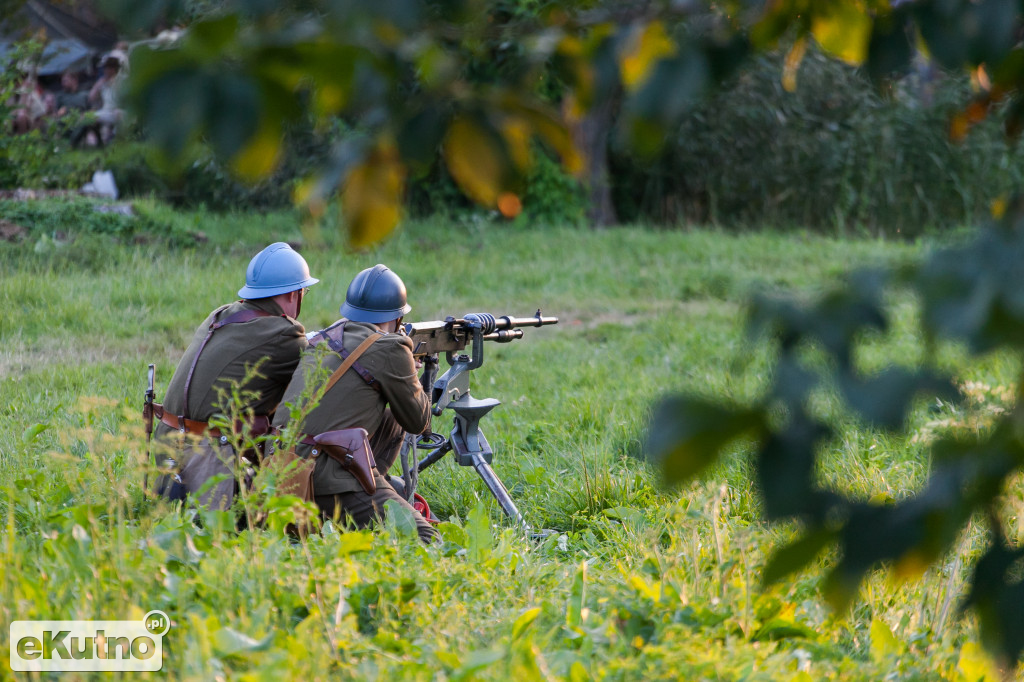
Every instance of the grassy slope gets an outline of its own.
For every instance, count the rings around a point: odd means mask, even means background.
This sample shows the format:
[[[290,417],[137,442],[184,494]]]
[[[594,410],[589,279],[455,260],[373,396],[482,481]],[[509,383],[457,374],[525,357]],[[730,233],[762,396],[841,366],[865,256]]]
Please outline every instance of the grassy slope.
[[[176,215],[163,206],[147,206],[150,215],[208,233],[211,242],[193,250],[115,247],[83,265],[67,266],[63,255],[4,245],[0,252],[0,483],[5,567],[0,600],[0,650],[7,648],[7,620],[33,618],[127,618],[160,607],[174,618],[166,667],[176,678],[207,678],[221,672],[267,679],[396,675],[407,679],[541,677],[636,679],[879,679],[889,673],[927,679],[968,679],[974,630],[956,621],[950,601],[964,575],[954,560],[902,586],[880,574],[871,580],[857,609],[837,619],[817,596],[820,573],[810,572],[765,592],[757,581],[767,554],[792,531],[762,526],[744,461],[739,454],[684,491],[660,491],[654,474],[635,459],[652,400],[680,388],[749,399],[763,382],[764,358],[741,334],[742,304],[748,292],[788,286],[810,291],[854,265],[913,256],[921,247],[806,237],[624,229],[595,232],[566,229],[526,231],[488,225],[416,224],[373,253],[350,254],[328,233],[325,245],[303,251],[320,279],[302,311],[307,329],[332,322],[351,275],[381,261],[404,276],[416,320],[475,311],[528,315],[537,307],[562,319],[557,327],[527,331],[527,341],[489,349],[485,367],[473,373],[474,393],[503,400],[485,423],[499,472],[531,522],[563,532],[538,546],[508,530],[473,473],[446,460],[423,477],[422,489],[446,524],[444,547],[426,549],[392,532],[332,534],[295,546],[269,532],[229,534],[226,519],[208,518],[203,532],[169,511],[142,503],[134,464],[141,451],[137,419],[146,362],[154,362],[164,384],[198,319],[236,292],[249,257],[265,240],[302,238],[295,217]],[[821,474],[858,493],[906,495],[928,466],[917,446],[851,427],[827,458]],[[908,329],[899,329],[866,358],[871,362],[914,358],[915,345]],[[998,384],[1006,371],[997,358],[970,374]]]

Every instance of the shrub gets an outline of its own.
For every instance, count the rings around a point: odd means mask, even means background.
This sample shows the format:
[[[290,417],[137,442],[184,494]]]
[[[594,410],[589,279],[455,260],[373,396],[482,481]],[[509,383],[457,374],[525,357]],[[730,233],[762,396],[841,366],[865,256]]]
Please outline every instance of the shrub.
[[[651,160],[638,159],[618,147],[612,153],[615,203],[622,219],[661,222],[693,221],[743,226],[777,225],[843,230],[865,228],[871,231],[913,236],[928,228],[964,224],[987,210],[992,201],[1019,185],[1024,166],[994,120],[976,127],[962,144],[952,143],[947,135],[950,117],[971,95],[965,78],[944,75],[938,81],[933,102],[928,103],[904,87],[883,99],[857,70],[811,51],[800,68],[796,92],[786,92],[781,85],[781,55],[760,57],[732,83],[700,105],[683,121],[660,158]]]
[[[94,236],[122,243],[164,242],[176,246],[195,244],[195,238],[187,232],[164,221],[155,219],[147,212],[143,211],[130,215],[103,209],[103,204],[85,199],[34,201],[0,200],[0,219],[24,227],[25,233],[12,238],[36,242],[49,240],[54,242],[67,243],[86,236]]]

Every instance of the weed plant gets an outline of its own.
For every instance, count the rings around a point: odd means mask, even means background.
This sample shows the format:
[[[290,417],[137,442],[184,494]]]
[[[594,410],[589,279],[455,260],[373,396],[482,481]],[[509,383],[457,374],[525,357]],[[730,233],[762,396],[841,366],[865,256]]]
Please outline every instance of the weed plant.
[[[325,232],[315,247],[292,214],[184,215],[153,204],[150,215],[182,232],[201,226],[210,241],[193,250],[117,243],[109,236],[104,260],[86,264],[32,259],[28,242],[0,250],[0,552],[0,651],[8,646],[9,621],[25,619],[130,619],[159,608],[171,616],[164,671],[170,679],[695,679],[762,680],[995,679],[971,622],[957,619],[957,600],[977,542],[971,529],[957,552],[916,580],[875,574],[849,614],[830,613],[817,593],[821,572],[813,569],[767,591],[760,586],[760,572],[773,547],[792,536],[792,527],[764,527],[742,448],[703,480],[678,490],[661,489],[657,475],[640,460],[650,404],[668,390],[697,390],[745,401],[765,379],[764,357],[742,335],[743,302],[751,291],[785,287],[816,291],[851,265],[915,258],[927,245],[766,233],[739,237],[713,230],[664,232],[637,227],[594,232],[578,228],[514,229],[491,223],[416,223],[375,251],[352,254]],[[147,362],[156,363],[159,395],[197,323],[215,306],[233,298],[253,252],[275,239],[300,242],[318,283],[305,302],[301,320],[311,330],[333,322],[351,276],[380,261],[405,278],[415,320],[478,311],[529,316],[537,308],[560,317],[559,326],[526,330],[526,340],[487,348],[486,363],[471,375],[474,395],[503,401],[483,423],[501,476],[530,523],[557,531],[544,542],[532,542],[510,527],[473,472],[446,459],[421,476],[421,489],[440,518],[443,543],[424,548],[398,518],[376,532],[341,532],[332,526],[300,543],[287,539],[279,525],[236,533],[230,513],[201,512],[198,519],[144,498],[139,484],[145,449],[140,414]],[[848,424],[820,474],[836,486],[863,495],[910,495],[928,465],[917,446]],[[993,357],[983,366],[961,368],[961,378],[997,388],[975,391],[986,410],[999,408],[1008,365]],[[870,362],[913,361],[918,342],[903,325],[869,348]],[[944,427],[984,427],[940,404],[915,413],[921,439]],[[434,430],[450,429],[450,419],[439,418]]]

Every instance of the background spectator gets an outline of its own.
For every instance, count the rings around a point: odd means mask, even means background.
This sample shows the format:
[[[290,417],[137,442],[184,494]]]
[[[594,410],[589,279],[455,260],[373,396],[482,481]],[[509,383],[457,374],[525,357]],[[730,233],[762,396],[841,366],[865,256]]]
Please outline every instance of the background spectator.
[[[53,112],[53,98],[42,89],[37,77],[33,73],[29,73],[25,78],[17,90],[12,128],[15,134],[20,134],[44,127],[46,122],[46,116]]]
[[[100,127],[100,137],[103,144],[109,143],[116,131],[117,126],[123,117],[123,110],[119,107],[118,90],[123,79],[123,68],[127,60],[125,54],[122,50],[116,49],[108,53],[101,63],[103,74],[90,91],[89,100],[94,105],[100,105],[95,115]]]
[[[100,136],[99,125],[82,121],[82,116],[90,107],[89,92],[80,88],[80,78],[78,72],[68,70],[63,73],[61,79],[61,90],[56,96],[56,112],[62,132],[68,136],[73,146],[85,145],[93,148],[99,144]]]

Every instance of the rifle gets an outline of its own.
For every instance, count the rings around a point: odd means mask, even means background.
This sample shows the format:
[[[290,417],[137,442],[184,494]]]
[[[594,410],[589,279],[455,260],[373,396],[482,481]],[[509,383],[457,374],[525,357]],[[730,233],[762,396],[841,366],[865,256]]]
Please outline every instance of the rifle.
[[[486,313],[467,314],[460,318],[449,317],[444,320],[405,324],[405,332],[413,340],[414,356],[436,359],[437,354],[445,352],[449,368],[442,376],[433,381],[431,393],[432,415],[437,416],[448,408],[456,414],[449,438],[435,432],[424,436],[415,447],[431,451],[415,465],[418,474],[452,451],[459,465],[474,467],[507,516],[528,532],[531,530],[501,481],[491,467],[493,452],[479,426],[480,420],[501,402],[493,398],[477,399],[470,395],[469,373],[483,365],[485,341],[507,343],[524,337],[522,327],[538,327],[558,323],[558,317],[544,317],[538,309],[533,317],[519,318],[507,316],[496,317]],[[415,485],[406,487],[407,497],[412,500]],[[472,345],[471,354],[459,353],[468,346]],[[414,477],[405,475],[407,482]]]
[[[148,465],[153,465],[151,454],[151,442],[153,429],[154,417],[155,385],[155,364],[149,364],[147,374],[147,388],[144,395],[143,417],[146,436],[146,458]],[[148,466],[147,470],[144,474],[143,489],[144,494],[148,494]]]

